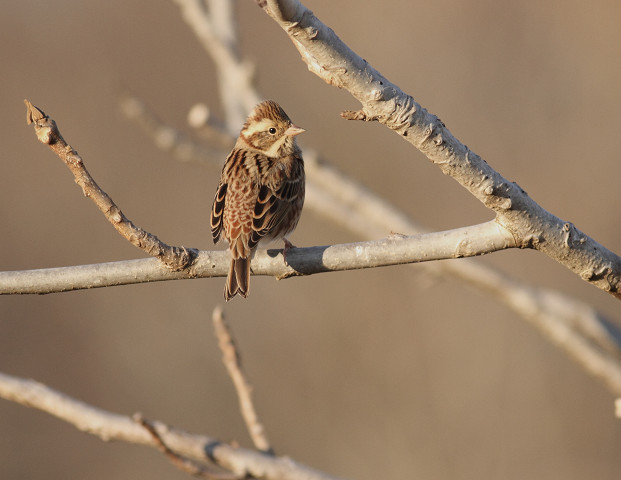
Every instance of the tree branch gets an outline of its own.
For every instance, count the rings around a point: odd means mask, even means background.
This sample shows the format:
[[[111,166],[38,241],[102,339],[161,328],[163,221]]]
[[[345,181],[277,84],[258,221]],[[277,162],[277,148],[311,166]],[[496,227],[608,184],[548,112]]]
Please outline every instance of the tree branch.
[[[233,2],[229,0],[209,0],[205,2],[198,0],[175,0],[181,10],[183,18],[192,29],[203,47],[221,68],[217,69],[220,88],[220,97],[227,113],[226,124],[228,132],[236,134],[252,107],[262,100],[252,87],[254,76],[254,67],[252,63],[242,60],[238,47],[235,22],[232,21],[233,15]]]
[[[73,425],[81,431],[97,436],[105,441],[116,440],[159,448],[159,444],[145,428],[130,417],[109,412],[92,406],[54,390],[36,381],[23,379],[0,373],[0,397],[50,414]],[[168,426],[160,422],[149,422],[167,446],[175,452],[186,457],[214,464],[241,477],[248,475],[258,478],[281,480],[285,478],[293,480],[337,480],[336,478],[298,463],[287,457],[277,457],[247,449],[232,446],[207,436],[191,434]]]
[[[202,162],[206,159],[225,158],[235,141],[225,131],[215,131],[215,128],[210,128],[210,134],[206,145],[197,143],[189,139],[179,131],[164,123],[154,115],[138,97],[126,92],[120,96],[119,102],[121,110],[126,117],[134,122],[152,139],[154,144],[164,151],[170,152],[180,161]],[[196,127],[198,113],[199,108],[195,107],[195,112],[192,119]],[[205,117],[209,114],[203,110],[201,126],[206,122]],[[213,143],[217,147],[210,147]]]
[[[80,155],[64,140],[57,127],[56,122],[29,101],[24,99],[27,109],[27,124],[33,124],[38,140],[49,146],[53,152],[61,158],[74,175],[75,181],[82,189],[84,195],[92,200],[118,232],[133,245],[141,249],[150,255],[159,259],[168,267],[176,271],[184,269],[193,263],[197,254],[196,250],[189,250],[184,247],[174,247],[161,242],[158,238],[133,224],[112,200],[97,184],[87,170]]]
[[[219,346],[223,354],[223,362],[232,381],[236,390],[239,401],[241,414],[245,422],[250,436],[256,448],[260,451],[274,455],[274,453],[266,434],[264,426],[259,419],[253,402],[251,393],[252,389],[241,366],[241,358],[229,328],[224,318],[222,307],[218,306],[213,310],[212,319]]]
[[[620,369],[618,362],[618,335],[611,334],[612,325],[591,307],[577,300],[543,288],[534,288],[480,263],[465,260],[458,262],[432,262],[423,264],[427,270],[461,280],[491,294],[535,326],[551,341],[559,346],[591,374],[603,379],[606,385],[617,394],[621,394]],[[422,228],[393,206],[324,162],[318,161],[314,152],[305,149],[308,179],[306,206],[367,238],[381,236],[391,230],[407,233],[422,232]],[[78,288],[85,288],[198,276],[200,272],[192,268],[175,276],[150,259],[25,272],[5,272],[0,275],[0,282],[4,287],[4,293],[43,293]],[[162,124],[139,102],[123,110],[132,115],[159,144],[184,158],[184,152],[196,155],[197,151],[192,145],[188,148],[183,138],[171,128]],[[231,90],[230,96],[249,103],[252,98],[258,96],[252,84],[227,84],[221,80],[226,76],[220,75],[221,88]],[[212,56],[219,70],[229,68],[229,64],[221,59],[244,63],[237,55],[224,57]],[[222,38],[211,34],[211,40],[222,43],[219,48],[226,48]],[[286,276],[281,262],[273,274]],[[254,93],[248,95],[239,90],[245,88],[252,89]],[[209,259],[204,267],[204,271],[212,271]],[[62,279],[65,284],[58,287],[55,282]],[[235,114],[229,111],[231,106],[227,104],[227,116]],[[221,154],[207,152],[208,158]],[[206,28],[213,28],[213,22],[208,22]],[[222,15],[230,24],[232,18]],[[208,258],[211,253],[203,252]],[[254,105],[244,105],[248,109]]]
[[[550,341],[560,348],[590,374],[603,381],[606,386],[617,395],[621,395],[621,365],[619,361],[619,340],[621,336],[615,326],[590,306],[576,299],[545,288],[536,288],[479,262],[465,259],[459,262],[430,262],[420,265],[430,272],[462,281],[492,295],[535,327]],[[404,213],[326,162],[320,161],[315,151],[304,148],[307,177],[307,192],[306,207],[365,238],[380,237],[391,230],[409,234],[420,233],[426,230]],[[232,95],[239,99],[249,97],[239,90],[240,84],[221,84],[221,89],[230,90]],[[226,69],[230,66],[211,55],[218,69]],[[232,19],[228,17],[230,31],[234,31]],[[247,83],[244,88],[255,89],[254,85]],[[264,7],[267,2],[259,0],[258,5]],[[211,28],[212,22],[207,22],[204,28]],[[250,110],[253,105],[247,104],[245,109]],[[220,41],[214,34],[213,41]]]
[[[288,266],[283,261],[280,250],[258,250],[252,261],[252,274],[270,276],[282,279],[294,276],[404,264],[480,255],[512,247],[513,237],[493,221],[482,224],[448,231],[409,236],[394,235],[382,240],[325,246],[290,249],[287,255]],[[0,294],[41,294],[120,285],[179,279],[221,277],[227,275],[230,262],[228,251],[200,251],[192,265],[184,270],[172,271],[153,259],[132,260],[88,265],[33,270],[0,272]]]
[[[185,457],[174,451],[166,444],[153,423],[143,417],[141,413],[135,413],[132,418],[148,432],[156,443],[156,447],[167,457],[174,466],[185,473],[189,474],[196,477],[212,480],[240,480],[247,477],[247,475],[238,475],[227,472],[216,471],[206,465]]]
[[[577,300],[546,289],[534,288],[482,264],[465,260],[458,262],[433,262],[424,264],[426,269],[455,278],[459,278],[480,289],[491,293],[513,310],[536,326],[545,336],[558,345],[592,374],[603,379],[612,391],[621,395],[621,385],[619,381],[618,346],[615,336],[610,334],[611,324],[591,307]],[[397,209],[325,163],[317,160],[314,153],[305,148],[308,178],[306,206],[332,218],[340,224],[365,237],[380,236],[391,230],[407,233],[421,232],[422,228]],[[48,293],[67,290],[199,276],[206,276],[202,272],[213,271],[212,255],[217,256],[221,253],[202,252],[199,270],[190,268],[174,274],[151,259],[21,272],[0,272],[0,293]],[[157,139],[160,146],[173,148],[175,152],[197,154],[192,145],[187,150],[186,145],[172,129],[156,129],[159,120],[152,119],[144,125]],[[233,96],[248,103],[253,95],[241,95],[239,84],[229,84]],[[293,273],[284,269],[281,261],[276,261],[271,274],[285,277]],[[139,109],[133,109],[134,116],[139,118],[146,115],[143,104]],[[213,275],[223,275],[219,265]],[[254,89],[253,85],[246,83],[244,88]],[[219,69],[224,67],[213,57]],[[228,56],[238,62],[243,63],[241,59]],[[220,38],[213,36],[214,41],[222,42]],[[258,257],[264,256],[266,252],[259,252]],[[216,152],[207,152],[211,157]]]
[[[584,280],[621,299],[621,258],[579,230],[574,225],[555,216],[541,207],[516,184],[508,181],[465,145],[455,138],[438,117],[430,113],[388,80],[347,46],[334,32],[315,17],[313,13],[297,0],[268,0],[259,4],[287,33],[310,70],[329,84],[346,89],[362,104],[362,110],[342,112],[343,117],[349,119],[380,122],[400,135],[423,153],[446,174],[452,177],[486,206],[496,213],[497,221],[513,234],[517,245],[538,250],[570,269]]]

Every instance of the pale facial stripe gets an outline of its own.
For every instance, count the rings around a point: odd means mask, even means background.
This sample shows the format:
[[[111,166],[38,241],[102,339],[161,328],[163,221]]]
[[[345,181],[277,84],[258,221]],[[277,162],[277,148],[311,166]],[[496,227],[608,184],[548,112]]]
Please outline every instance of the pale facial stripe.
[[[274,126],[274,122],[271,120],[266,118],[258,122],[252,122],[244,132],[247,137],[251,137],[254,134],[260,132],[267,131],[270,127]]]

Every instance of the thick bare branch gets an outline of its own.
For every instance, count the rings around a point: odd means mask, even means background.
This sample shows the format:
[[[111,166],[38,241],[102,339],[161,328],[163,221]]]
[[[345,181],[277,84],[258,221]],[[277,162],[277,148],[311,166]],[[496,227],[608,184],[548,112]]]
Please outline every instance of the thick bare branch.
[[[50,414],[73,425],[81,431],[95,435],[105,441],[116,440],[159,448],[159,444],[148,431],[130,417],[109,412],[84,403],[52,389],[36,381],[23,379],[0,373],[0,397]],[[248,475],[258,478],[281,480],[285,478],[293,480],[338,480],[333,477],[298,463],[287,457],[276,457],[259,452],[229,445],[211,437],[192,434],[176,429],[171,428],[160,422],[149,422],[170,449],[183,456],[216,465],[241,477]]]
[[[460,280],[466,284],[490,294],[533,325],[547,339],[560,348],[590,374],[601,380],[615,395],[621,395],[621,369],[619,340],[621,336],[614,324],[605,318],[592,307],[577,299],[553,290],[533,286],[471,259],[458,262],[430,262],[421,265],[429,272]],[[307,162],[307,172],[322,189],[315,201],[319,209],[323,202],[327,203],[325,211],[334,216],[336,221],[363,236],[376,234],[390,228],[409,233],[420,231],[421,227],[393,206],[328,165]]]
[[[92,200],[118,232],[132,244],[160,260],[169,268],[176,270],[183,270],[192,264],[196,257],[197,251],[180,247],[170,246],[162,242],[155,236],[133,224],[113,201],[97,184],[87,170],[80,155],[64,140],[57,127],[56,122],[26,99],[25,102],[27,109],[27,122],[34,125],[35,132],[39,140],[50,147],[69,168],[75,178],[75,182],[81,187],[84,195]]]
[[[313,13],[297,0],[268,0],[262,4],[265,10],[287,33],[310,70],[329,84],[348,90],[363,105],[360,111],[343,113],[344,118],[380,122],[396,132],[422,152],[446,174],[451,176],[486,206],[495,212],[499,223],[512,232],[518,245],[539,250],[576,273],[584,280],[621,299],[621,258],[579,230],[573,224],[555,216],[541,207],[516,184],[507,180],[465,145],[455,138],[437,116],[431,114],[349,48],[334,32],[315,17]]]
[[[252,261],[252,270],[255,275],[273,276],[280,279],[296,276],[346,270],[359,269],[479,255],[502,249],[514,247],[511,236],[493,221],[482,224],[449,231],[410,236],[394,235],[382,240],[337,245],[290,249],[287,255],[288,266],[284,263],[281,250],[258,250]],[[228,251],[200,251],[193,265],[181,271],[172,271],[153,259],[132,260],[89,265],[22,271],[0,272],[0,294],[41,294],[110,286],[179,279],[218,277],[227,276],[230,260]]]

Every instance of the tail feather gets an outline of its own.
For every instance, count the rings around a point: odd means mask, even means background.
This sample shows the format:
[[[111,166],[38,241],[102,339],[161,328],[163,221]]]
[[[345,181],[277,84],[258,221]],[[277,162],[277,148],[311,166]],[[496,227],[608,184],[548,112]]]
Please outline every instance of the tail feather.
[[[227,302],[238,293],[245,298],[248,294],[249,290],[250,274],[250,258],[240,258],[236,259],[231,259],[231,261],[224,292],[224,297]]]

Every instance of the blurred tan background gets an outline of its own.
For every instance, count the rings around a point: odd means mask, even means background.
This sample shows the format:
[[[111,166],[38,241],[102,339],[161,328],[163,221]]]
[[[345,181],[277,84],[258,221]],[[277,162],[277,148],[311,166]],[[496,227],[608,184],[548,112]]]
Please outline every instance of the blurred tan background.
[[[621,477],[621,423],[613,417],[613,396],[523,321],[488,297],[456,281],[427,278],[419,266],[336,273],[279,282],[255,277],[249,300],[236,299],[225,307],[254,387],[257,406],[276,451],[334,475],[361,480],[390,478],[617,479]],[[214,68],[172,2],[111,1],[105,3],[69,1],[6,2],[0,21],[0,135],[3,146],[0,161],[1,270],[15,270],[103,262],[144,256],[116,233],[74,183],[66,167],[35,136],[25,122],[25,97],[58,121],[62,134],[82,155],[90,172],[131,219],[167,243],[211,249],[208,212],[219,173],[218,168],[177,162],[154,146],[117,108],[117,91],[128,88],[143,98],[159,116],[184,131],[188,108],[202,100],[220,112]],[[548,209],[620,254],[621,6],[617,1],[567,2],[489,1],[395,2],[307,0],[307,6],[359,54],[446,123],[456,136]],[[181,428],[250,446],[211,329],[211,310],[222,301],[223,278],[110,288],[53,295],[0,298],[0,371],[37,380],[101,408],[128,415],[136,411]],[[328,86],[308,72],[284,33],[250,0],[238,2],[242,43],[248,56],[256,62],[261,92],[279,101],[295,122],[309,130],[300,140],[434,230],[453,228],[491,219],[492,214],[401,139],[379,125],[341,121],[339,111],[359,107],[347,93]],[[107,444],[45,414],[0,399],[0,479],[186,479],[153,449],[117,443]],[[588,285],[560,265],[532,251],[510,251],[478,259],[537,285],[556,289],[590,303],[621,325],[620,302]],[[300,247],[359,240],[346,231],[307,211],[291,240]]]

